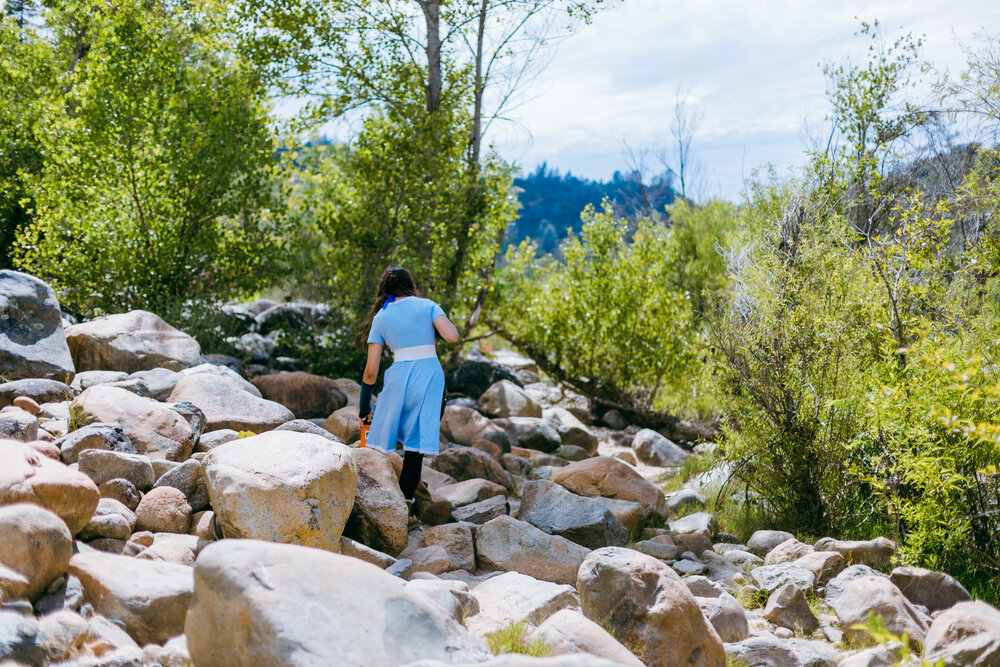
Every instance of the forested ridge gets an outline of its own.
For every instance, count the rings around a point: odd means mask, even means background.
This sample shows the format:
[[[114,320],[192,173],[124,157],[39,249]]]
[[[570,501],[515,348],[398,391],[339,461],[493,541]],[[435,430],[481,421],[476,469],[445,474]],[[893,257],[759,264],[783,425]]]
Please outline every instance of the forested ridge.
[[[735,526],[864,539],[886,534],[899,544],[899,562],[949,571],[977,597],[1000,601],[1000,167],[1000,50],[995,35],[967,46],[964,71],[942,71],[923,61],[920,37],[863,23],[855,39],[870,47],[863,62],[826,62],[829,143],[804,149],[803,167],[783,174],[765,166],[754,172],[740,201],[698,200],[682,195],[678,169],[650,178],[625,166],[608,181],[591,181],[541,165],[522,174],[484,139],[524,67],[544,45],[544,35],[524,32],[529,24],[566,35],[607,6],[601,0],[377,3],[283,0],[225,3],[134,0],[8,2],[0,26],[0,263],[51,283],[67,315],[81,320],[136,309],[151,310],[198,339],[205,351],[250,358],[220,311],[263,296],[323,303],[322,318],[268,342],[299,369],[331,377],[360,375],[364,353],[350,343],[385,266],[405,265],[423,292],[446,308],[464,339],[458,346],[440,345],[441,358],[452,366],[470,352],[508,344],[533,360],[542,374],[586,398],[598,419],[612,410],[636,426],[655,428],[687,447],[716,442],[725,480],[716,490],[719,513],[729,512]],[[322,124],[361,110],[358,132],[343,144],[317,140]],[[294,118],[278,118],[277,102],[301,101]],[[918,100],[917,77],[935,94]]]

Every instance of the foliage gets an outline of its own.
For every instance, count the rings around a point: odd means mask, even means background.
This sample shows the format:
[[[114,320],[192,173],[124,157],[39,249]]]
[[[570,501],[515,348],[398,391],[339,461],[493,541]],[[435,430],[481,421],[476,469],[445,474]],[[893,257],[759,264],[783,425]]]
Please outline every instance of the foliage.
[[[370,305],[382,268],[399,264],[410,269],[420,290],[460,317],[471,313],[479,293],[487,283],[504,229],[514,214],[508,170],[498,159],[490,158],[480,173],[469,173],[464,156],[467,116],[457,100],[446,99],[437,114],[421,114],[419,92],[411,79],[412,98],[406,108],[390,107],[367,118],[359,135],[350,147],[318,146],[303,151],[290,210],[302,235],[294,244],[307,250],[296,271],[296,284],[310,291],[328,294],[330,304],[358,316]],[[457,252],[461,237],[466,236],[464,261],[459,266]],[[476,211],[468,228],[470,210]]]
[[[64,61],[57,91],[46,91],[44,123],[39,123],[39,141],[46,158],[39,174],[29,180],[35,200],[35,224],[20,231],[16,256],[17,266],[51,281],[71,306],[87,312],[141,308],[168,311],[189,299],[234,297],[256,290],[281,268],[274,211],[272,142],[266,108],[256,77],[182,4],[90,0],[51,11],[47,16],[58,57]]]
[[[25,177],[38,173],[42,163],[42,149],[36,136],[36,126],[43,112],[43,105],[38,90],[52,89],[55,75],[50,47],[32,30],[19,24],[18,19],[24,8],[18,7],[18,16],[0,15],[0,268],[9,268],[13,242],[18,231],[30,221],[29,211],[32,207],[25,185]]]
[[[700,317],[705,314],[711,301],[727,282],[724,251],[730,244],[737,227],[736,208],[731,204],[721,200],[713,200],[701,205],[696,205],[686,199],[679,199],[665,209],[671,225],[671,239],[677,251],[668,258],[674,283],[689,295],[695,314]]]
[[[912,654],[909,636],[905,631],[900,637],[886,628],[884,619],[873,612],[869,616],[866,623],[858,623],[853,625],[851,629],[861,631],[866,631],[875,643],[885,646],[893,657],[896,665],[915,665],[919,663],[919,667],[945,667],[945,661],[942,659],[934,663],[923,660]]]
[[[529,626],[523,622],[515,622],[487,635],[487,642],[491,651],[495,656],[507,653],[522,654],[537,657],[547,657],[551,655],[551,650],[547,647],[542,639],[538,639],[529,644],[528,640]]]
[[[687,372],[694,354],[694,324],[689,300],[672,284],[665,259],[674,253],[668,228],[664,224],[642,219],[629,242],[627,221],[617,218],[607,205],[601,212],[589,207],[583,213],[582,233],[570,236],[560,247],[561,260],[550,257],[536,258],[536,247],[528,242],[508,251],[507,264],[498,280],[494,309],[489,312],[489,322],[503,328],[505,337],[536,360],[540,367],[606,406],[633,411],[650,411],[662,407],[665,386]]]

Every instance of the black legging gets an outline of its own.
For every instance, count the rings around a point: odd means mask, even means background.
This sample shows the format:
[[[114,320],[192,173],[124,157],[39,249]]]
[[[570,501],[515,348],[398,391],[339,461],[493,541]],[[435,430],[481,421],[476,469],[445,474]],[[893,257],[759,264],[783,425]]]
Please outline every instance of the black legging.
[[[401,491],[406,499],[411,500],[413,499],[421,478],[423,454],[418,452],[406,451],[404,453],[402,470],[399,481]]]

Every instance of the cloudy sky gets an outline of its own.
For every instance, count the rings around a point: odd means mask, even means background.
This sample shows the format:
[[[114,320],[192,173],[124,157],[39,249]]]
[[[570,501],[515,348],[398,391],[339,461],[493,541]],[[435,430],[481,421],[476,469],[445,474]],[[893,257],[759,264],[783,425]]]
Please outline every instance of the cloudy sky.
[[[502,155],[529,171],[540,162],[590,178],[606,178],[626,164],[622,145],[652,148],[670,143],[669,125],[678,90],[687,91],[686,100],[703,115],[692,149],[704,175],[703,197],[738,198],[745,177],[755,168],[769,162],[782,169],[800,164],[808,135],[822,129],[826,112],[825,81],[819,64],[825,60],[860,59],[863,42],[853,34],[864,20],[879,19],[889,39],[907,31],[926,39],[922,57],[940,68],[962,69],[962,44],[978,45],[982,34],[1000,35],[1000,2],[993,0],[920,0],[819,2],[814,0],[687,0],[624,0],[559,44],[548,67],[530,86],[526,100],[510,114],[518,121],[494,127],[491,138]]]

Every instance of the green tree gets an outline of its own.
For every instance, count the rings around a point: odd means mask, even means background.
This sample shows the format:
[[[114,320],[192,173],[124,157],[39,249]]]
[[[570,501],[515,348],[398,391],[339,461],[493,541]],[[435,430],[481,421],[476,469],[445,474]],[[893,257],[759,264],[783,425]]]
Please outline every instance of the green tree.
[[[59,75],[59,90],[50,92],[38,136],[45,158],[39,175],[30,179],[36,222],[19,233],[15,258],[18,266],[51,281],[70,305],[87,312],[141,307],[169,313],[186,300],[238,296],[259,288],[281,268],[275,210],[278,202],[273,187],[274,145],[258,76],[235,56],[198,15],[185,11],[184,4],[89,0],[53,10],[46,16],[56,44],[57,55],[67,66]]]
[[[53,57],[48,45],[31,30],[18,24],[24,7],[13,7],[19,11],[11,15],[0,15],[0,268],[10,268],[13,243],[17,232],[30,222],[31,200],[25,185],[26,176],[39,173],[42,165],[42,148],[36,136],[36,126],[43,112],[43,103],[38,91],[51,90],[55,83],[55,73]]]

